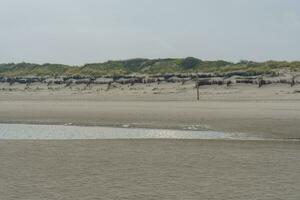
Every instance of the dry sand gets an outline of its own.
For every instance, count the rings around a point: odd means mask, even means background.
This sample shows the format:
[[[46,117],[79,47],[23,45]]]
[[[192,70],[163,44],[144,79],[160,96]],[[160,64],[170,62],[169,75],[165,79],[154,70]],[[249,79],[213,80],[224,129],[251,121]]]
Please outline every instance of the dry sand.
[[[133,86],[125,85],[117,85],[107,92],[105,86],[95,86],[76,85],[66,88],[59,86],[49,86],[53,89],[47,89],[47,85],[32,85],[26,89],[24,85],[16,85],[10,86],[2,84],[0,94],[0,122],[21,123],[29,123],[62,124],[68,123],[88,125],[121,126],[125,124],[134,127],[167,128],[189,128],[208,129],[227,132],[241,132],[273,138],[300,138],[300,84],[292,88],[285,84],[268,85],[259,89],[254,85],[234,85],[228,88],[224,86],[206,86],[200,88],[200,102],[195,101],[196,93],[193,83],[182,84],[169,84],[165,83],[160,85],[154,84],[138,84]]]

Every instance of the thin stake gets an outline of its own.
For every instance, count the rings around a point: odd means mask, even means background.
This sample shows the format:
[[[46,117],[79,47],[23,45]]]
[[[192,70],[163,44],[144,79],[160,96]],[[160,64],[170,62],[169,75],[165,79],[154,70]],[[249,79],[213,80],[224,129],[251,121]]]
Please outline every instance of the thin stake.
[[[199,88],[199,79],[198,74],[197,72],[196,81],[197,95],[197,101],[201,100],[200,99]]]

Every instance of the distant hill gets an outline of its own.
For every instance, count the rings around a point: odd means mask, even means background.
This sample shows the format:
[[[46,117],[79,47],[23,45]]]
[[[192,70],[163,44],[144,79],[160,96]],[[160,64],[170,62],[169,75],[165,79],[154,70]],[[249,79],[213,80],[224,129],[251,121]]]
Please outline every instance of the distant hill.
[[[91,76],[97,77],[107,75],[123,75],[136,73],[139,74],[154,74],[177,73],[207,72],[222,73],[238,73],[261,74],[277,72],[280,70],[295,71],[300,71],[300,61],[291,62],[281,61],[254,62],[252,61],[241,61],[237,63],[229,62],[221,60],[213,61],[206,61],[191,57],[179,59],[170,58],[164,59],[145,59],[141,58],[125,60],[108,61],[103,63],[90,63],[80,67],[58,64],[46,64],[18,63],[0,64],[0,76],[7,76],[11,77],[16,76],[62,76],[66,75],[68,76],[72,75]]]

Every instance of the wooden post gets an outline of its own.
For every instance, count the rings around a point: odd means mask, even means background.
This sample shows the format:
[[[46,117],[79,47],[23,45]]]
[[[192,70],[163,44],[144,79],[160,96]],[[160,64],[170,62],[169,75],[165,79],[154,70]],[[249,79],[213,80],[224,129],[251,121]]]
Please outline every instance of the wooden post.
[[[107,86],[106,92],[107,91],[109,91],[111,86],[112,82],[109,82]]]
[[[295,76],[293,76],[291,82],[291,86],[292,88],[295,84]]]
[[[197,98],[198,102],[200,99],[199,88],[199,84],[197,82]]]
[[[233,82],[231,80],[227,80],[226,84],[228,88],[231,84]]]
[[[259,76],[258,79],[258,87],[261,88],[263,84],[263,76]]]
[[[201,100],[200,99],[199,88],[199,79],[198,74],[197,72],[196,78],[196,82],[197,96],[197,101]]]

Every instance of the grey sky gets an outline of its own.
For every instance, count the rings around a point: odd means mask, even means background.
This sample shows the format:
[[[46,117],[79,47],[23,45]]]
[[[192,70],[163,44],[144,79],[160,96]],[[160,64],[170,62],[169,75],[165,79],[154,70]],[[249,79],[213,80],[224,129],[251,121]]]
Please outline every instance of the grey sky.
[[[0,63],[21,61],[43,63],[49,62],[53,63],[80,64],[91,62],[105,61],[109,59],[123,59],[139,57],[156,58],[193,56],[203,59],[222,59],[236,61],[243,59],[257,60],[257,61],[273,59],[278,60],[300,60],[300,0],[295,0],[0,0]]]

